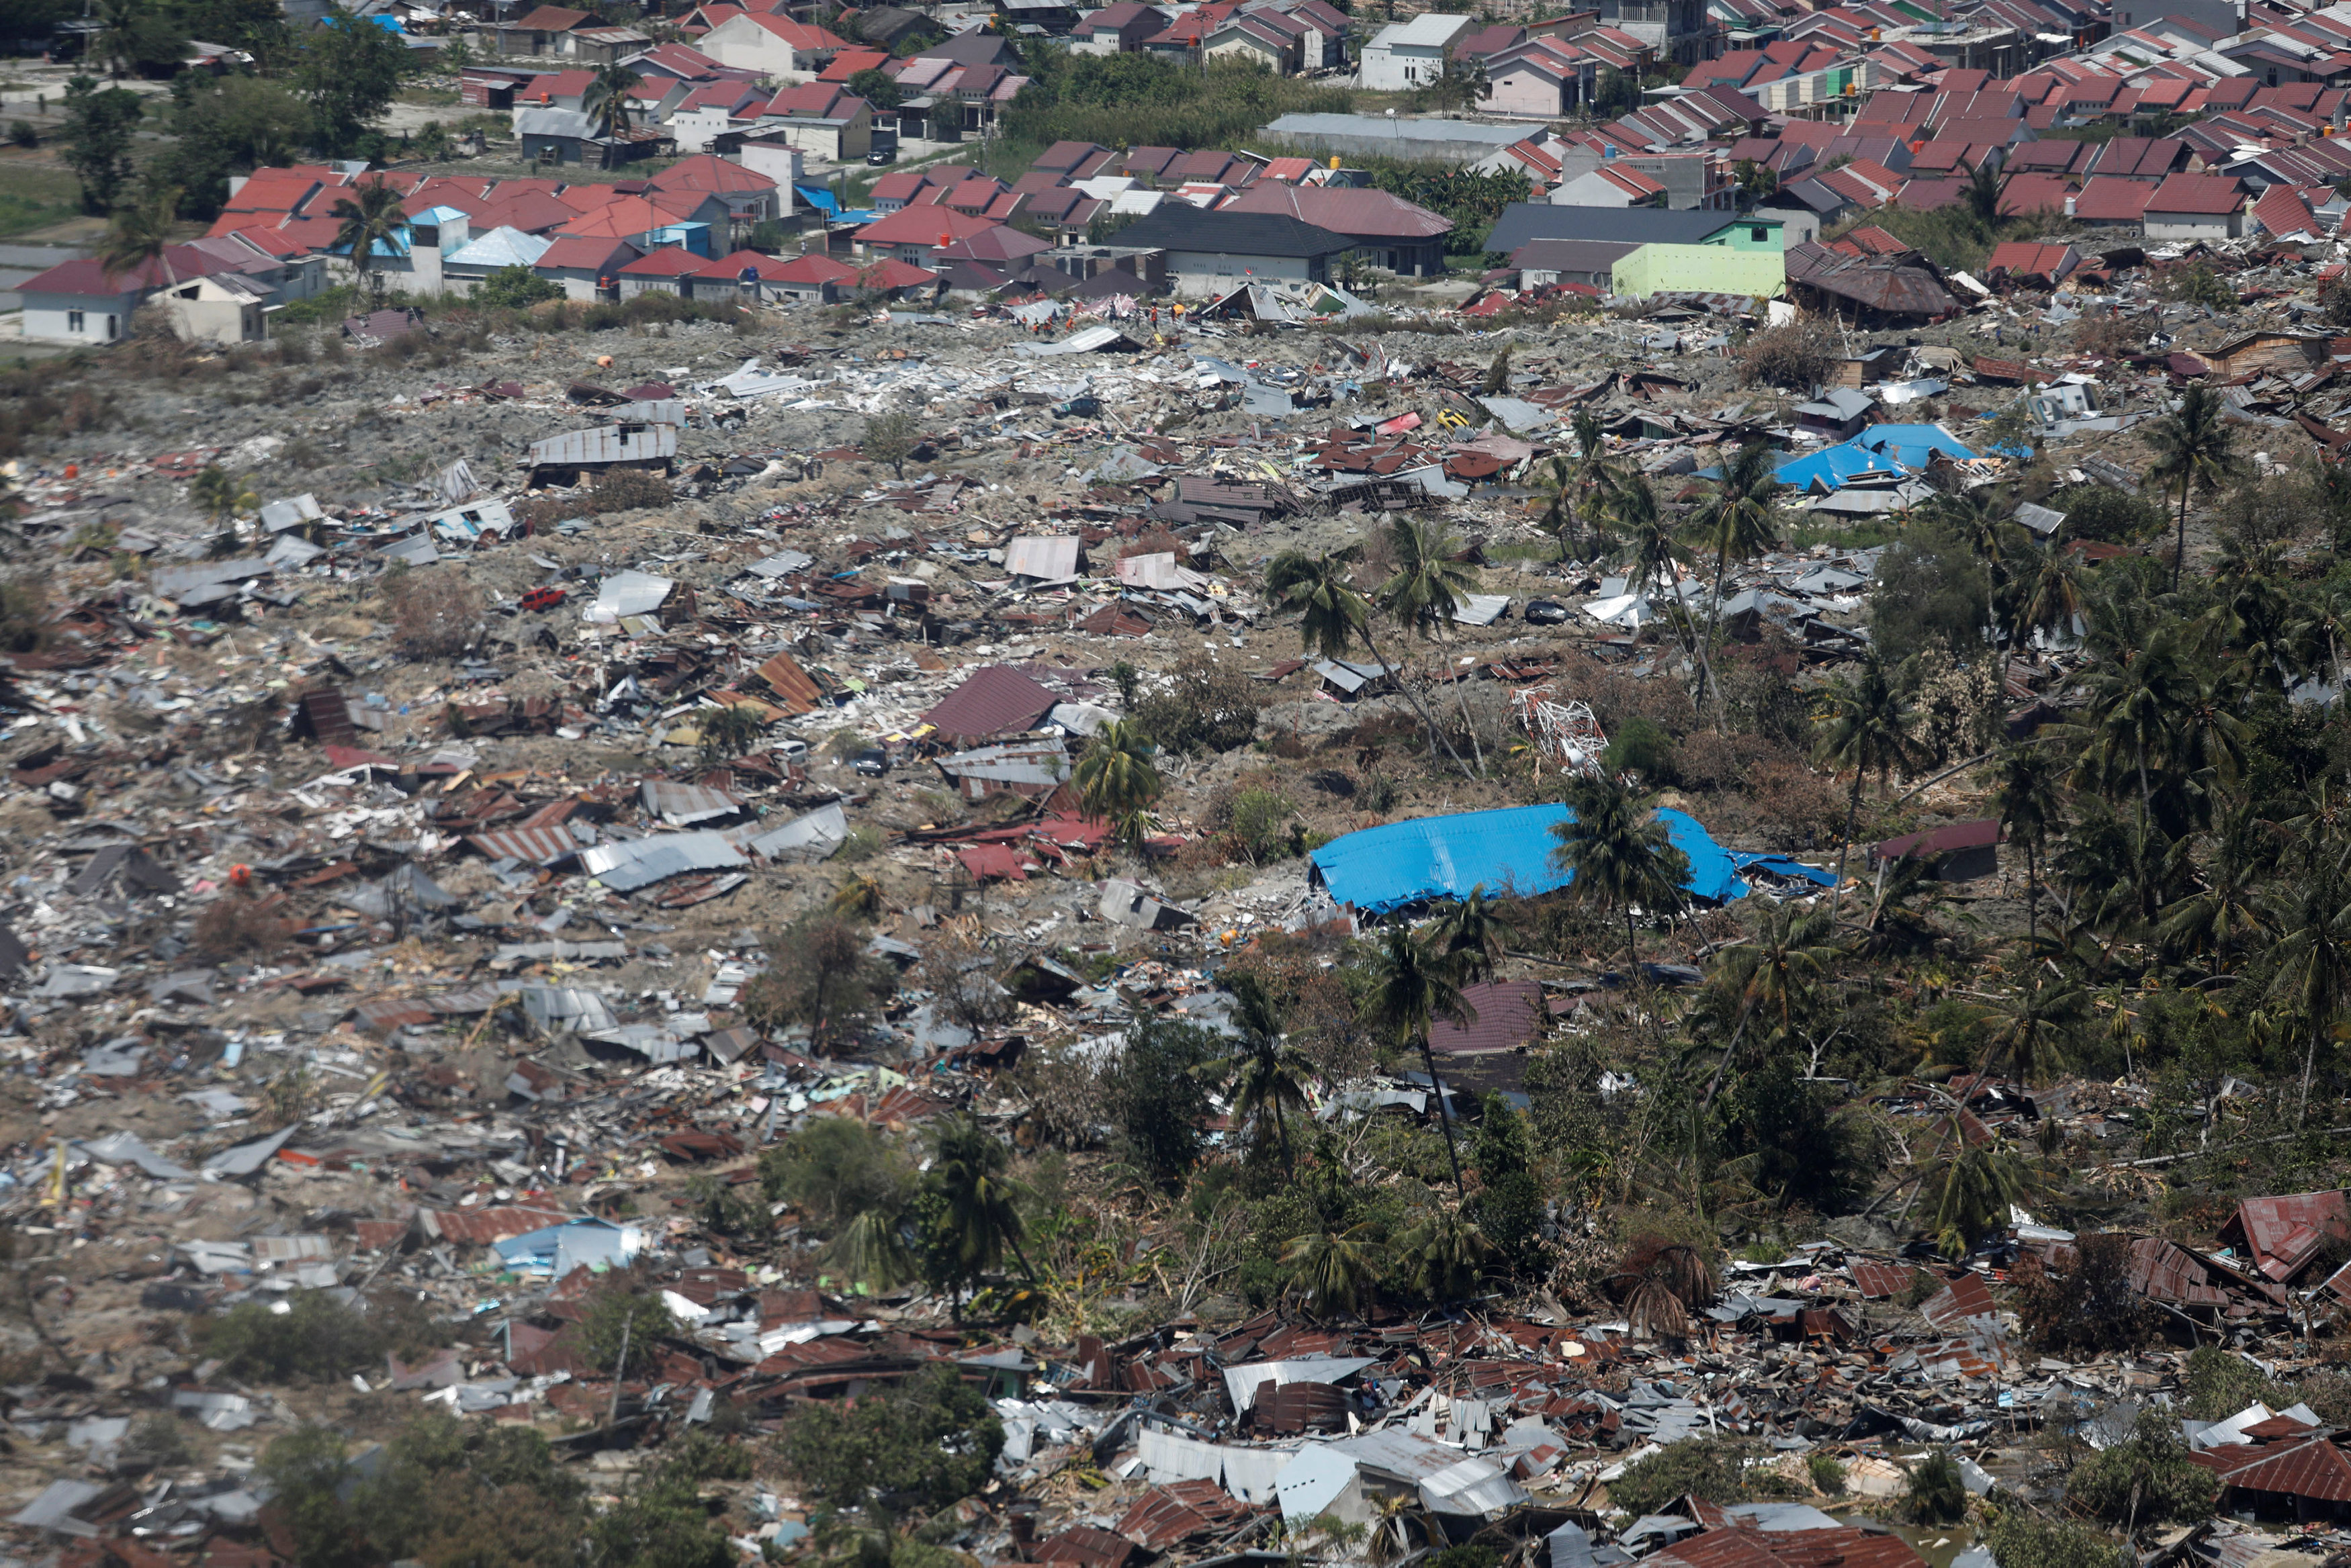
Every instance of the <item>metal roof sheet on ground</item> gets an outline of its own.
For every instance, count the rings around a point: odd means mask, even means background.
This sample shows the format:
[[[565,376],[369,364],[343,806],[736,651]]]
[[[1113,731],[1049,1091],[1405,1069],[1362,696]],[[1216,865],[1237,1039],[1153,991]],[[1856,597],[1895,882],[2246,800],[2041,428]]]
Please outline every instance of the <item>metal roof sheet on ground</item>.
[[[580,851],[582,869],[608,888],[625,892],[686,872],[731,868],[747,864],[740,851],[721,832],[704,830],[592,846]]]
[[[1944,1289],[1920,1305],[1918,1311],[1931,1324],[1949,1332],[1966,1327],[1967,1320],[1995,1315],[1997,1309],[1983,1278],[1970,1272],[1947,1282]]]
[[[641,782],[641,799],[645,810],[672,826],[684,826],[743,812],[745,803],[727,792],[708,786],[663,780],[647,779]]]
[[[1864,1298],[1879,1298],[1896,1296],[1906,1292],[1918,1271],[1913,1264],[1865,1262],[1850,1264],[1848,1271]]]
[[[626,570],[602,579],[593,607],[600,612],[608,612],[617,618],[651,614],[661,606],[675,585],[674,580],[633,570]]]
[[[616,424],[562,433],[531,443],[527,466],[563,467],[662,461],[675,458],[679,430],[674,424]]]
[[[778,698],[778,703],[789,714],[799,715],[813,711],[822,703],[822,693],[817,684],[788,652],[779,651],[759,668],[759,674]]]
[[[2234,1468],[2222,1468],[2232,1456],[2228,1449],[2203,1450],[2190,1457],[2220,1471],[2228,1486],[2334,1503],[2351,1501],[2351,1461],[2329,1438],[2320,1437],[2292,1445],[2281,1453],[2259,1453]]]
[[[789,854],[813,853],[822,857],[845,842],[849,830],[844,807],[838,801],[818,807],[747,842],[750,848],[770,861]]]
[[[1032,537],[1014,537],[1005,547],[1004,567],[1011,576],[1030,577],[1045,584],[1072,581],[1078,576],[1081,542],[1076,536]]]
[[[1021,671],[1009,666],[997,665],[981,668],[921,717],[942,735],[977,740],[1000,734],[1022,732],[1033,729],[1060,701],[1060,697]]]
[[[1337,900],[1371,915],[1437,898],[1462,898],[1478,886],[1530,897],[1566,887],[1573,877],[1554,865],[1551,853],[1559,846],[1552,829],[1573,816],[1564,805],[1547,805],[1443,815],[1394,823],[1345,835],[1312,851],[1314,867]],[[1658,811],[1671,841],[1690,861],[1684,890],[1717,903],[1743,896],[1749,891],[1729,857],[1695,819],[1675,810]]]
[[[548,866],[578,853],[582,846],[568,830],[559,827],[496,829],[466,836],[465,841],[492,859],[510,859],[538,866]]]
[[[2263,1275],[2275,1281],[2289,1277],[2315,1253],[2326,1236],[2351,1236],[2351,1208],[2341,1189],[2244,1199],[2217,1234],[2221,1241],[2243,1244],[2257,1262]]]
[[[1332,1384],[1375,1363],[1376,1357],[1311,1356],[1243,1365],[1221,1369],[1228,1394],[1237,1413],[1249,1411],[1262,1385],[1270,1380],[1278,1386],[1297,1382]]]

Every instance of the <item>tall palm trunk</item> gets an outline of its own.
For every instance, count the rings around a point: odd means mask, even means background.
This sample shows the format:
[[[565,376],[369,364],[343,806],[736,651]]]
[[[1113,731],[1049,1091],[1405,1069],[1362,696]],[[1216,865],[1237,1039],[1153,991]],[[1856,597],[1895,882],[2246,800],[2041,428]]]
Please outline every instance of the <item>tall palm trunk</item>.
[[[1443,1086],[1437,1074],[1427,1031],[1423,1030],[1420,1044],[1426,1068],[1431,1082],[1431,1090],[1437,1100],[1448,1156],[1448,1161],[1456,1186],[1458,1198],[1466,1202],[1466,1190],[1455,1145],[1453,1130]]]
[[[2037,857],[2034,846],[2028,840],[2026,846],[2028,864],[2028,957],[2037,953]]]
[[[2190,473],[2183,472],[2178,513],[2177,548],[2171,587],[2175,593],[2179,590],[2184,564],[2185,542],[2185,517],[2189,500]]]
[[[1854,783],[1849,795],[1848,813],[1837,863],[1835,887],[1833,893],[1831,918],[1834,919],[1841,909],[1846,858],[1854,837],[1865,770],[1857,765]]]
[[[1380,649],[1372,635],[1367,616],[1359,629],[1365,646],[1377,662],[1392,672],[1398,691],[1423,722],[1433,751],[1439,745],[1467,777],[1470,776],[1468,767],[1448,740],[1443,737],[1431,713],[1404,680],[1401,667],[1393,664]]]
[[[1640,976],[1635,931],[1631,903],[1627,902],[1625,909],[1627,940],[1628,964],[1627,978],[1628,983],[1637,983]]]

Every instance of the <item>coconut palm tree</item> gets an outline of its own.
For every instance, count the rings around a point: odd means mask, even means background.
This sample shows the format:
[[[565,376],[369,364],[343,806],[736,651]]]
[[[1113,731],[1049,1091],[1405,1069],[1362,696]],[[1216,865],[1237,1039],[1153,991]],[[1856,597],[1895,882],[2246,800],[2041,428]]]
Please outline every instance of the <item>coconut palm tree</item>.
[[[172,228],[177,221],[181,192],[175,188],[152,189],[143,198],[115,210],[96,256],[109,280],[136,276],[145,278],[150,267],[160,265],[168,288],[176,286],[177,278],[169,255]]]
[[[1988,157],[1981,157],[1971,171],[1963,194],[1972,214],[1985,225],[1995,225],[2000,218],[2001,177],[2000,166]]]
[[[1578,407],[1570,423],[1578,447],[1575,459],[1554,455],[1548,463],[1548,479],[1537,482],[1547,501],[1541,526],[1559,536],[1563,552],[1572,533],[1583,533],[1598,556],[1607,547],[1604,522],[1609,515],[1606,502],[1620,480],[1615,468],[1606,459],[1604,432],[1597,414],[1587,405]]]
[[[1998,486],[1980,486],[1971,491],[1938,494],[1927,509],[1930,517],[1960,539],[1985,567],[1987,584],[1983,613],[1987,638],[1996,629],[1997,607],[2008,581],[2007,570],[2013,554],[2013,542],[2025,531],[2010,517],[2007,501]]]
[[[1435,1020],[1467,1022],[1476,1017],[1452,976],[1453,964],[1432,946],[1417,939],[1408,929],[1389,927],[1365,963],[1371,995],[1364,1012],[1400,1049],[1417,1044],[1437,1103],[1458,1197],[1466,1198],[1445,1091],[1436,1073],[1428,1034]]]
[[[1602,500],[1625,547],[1622,557],[1634,590],[1646,594],[1661,582],[1671,587],[1667,616],[1688,655],[1695,659],[1708,686],[1712,684],[1708,654],[1698,637],[1693,612],[1679,589],[1677,566],[1692,559],[1671,520],[1662,514],[1648,477],[1634,472],[1618,481]]]
[[[1722,585],[1730,559],[1745,561],[1778,546],[1779,541],[1772,524],[1772,497],[1781,487],[1775,472],[1779,454],[1768,442],[1758,441],[1745,444],[1725,463],[1713,493],[1690,517],[1688,526],[1692,537],[1717,557],[1707,643],[1710,649],[1718,635],[1722,609]],[[1719,704],[1721,696],[1718,688],[1712,692]]]
[[[2177,713],[2188,704],[2189,679],[2175,628],[2160,626],[2143,647],[2123,647],[2100,659],[2089,677],[2088,722],[2065,732],[2086,742],[2074,778],[2110,795],[2122,779],[2135,779],[2143,825],[2153,812],[2150,759],[2158,764],[2168,757],[2175,736]]]
[[[632,93],[644,79],[627,66],[615,60],[597,72],[583,92],[582,105],[602,137],[610,139],[622,136],[632,125]]]
[[[919,1271],[903,1232],[902,1214],[895,1208],[861,1212],[851,1219],[825,1252],[826,1263],[849,1280],[877,1291],[887,1291],[914,1277]]]
[[[108,64],[110,79],[120,80],[125,73],[125,67],[137,61],[140,27],[145,13],[141,0],[99,0],[96,16],[99,29],[91,50]]]
[[[959,1282],[975,1285],[987,1272],[998,1268],[1008,1249],[1018,1261],[1024,1274],[1033,1282],[1035,1274],[1019,1246],[1025,1229],[1017,1207],[1020,1188],[1005,1174],[1009,1152],[1000,1140],[971,1116],[947,1118],[933,1136],[933,1164],[926,1179],[937,1199],[938,1244]]]
[[[1274,1127],[1286,1167],[1294,1160],[1287,1123],[1288,1112],[1307,1109],[1305,1085],[1315,1075],[1314,1064],[1288,1043],[1281,1011],[1260,975],[1237,967],[1225,971],[1223,984],[1236,1000],[1231,1020],[1238,1033],[1237,1049],[1223,1058],[1203,1064],[1197,1071],[1203,1077],[1223,1085],[1235,1112],[1250,1120],[1270,1119]]]
[[[2009,1225],[2011,1207],[2030,1194],[2030,1172],[2014,1155],[1988,1141],[1968,1146],[1943,1167],[1931,1228],[1943,1254],[1955,1262],[1964,1259],[1984,1237]]]
[[[1993,807],[2011,843],[2023,847],[2028,866],[2028,953],[2037,950],[2038,859],[2053,827],[2062,827],[2064,819],[2063,765],[2040,747],[2022,747],[2007,753],[1998,764],[1998,782]]]
[[[1687,1337],[1695,1325],[1692,1313],[1714,1298],[1717,1282],[1703,1255],[1687,1244],[1665,1242],[1653,1239],[1635,1243],[1617,1271],[1604,1282],[1625,1304],[1628,1323],[1637,1335],[1679,1339]]]
[[[209,464],[190,480],[189,498],[216,529],[225,525],[237,514],[258,507],[260,504],[252,477],[234,478],[215,464]]]
[[[1399,516],[1390,525],[1389,539],[1398,565],[1374,595],[1377,605],[1399,628],[1426,639],[1444,628],[1478,586],[1470,571],[1452,558],[1460,546],[1442,522]],[[1481,777],[1483,774],[1482,750],[1470,719],[1462,685],[1458,680],[1454,686]]]
[[[1639,979],[1634,909],[1669,914],[1681,909],[1689,868],[1687,856],[1672,845],[1666,824],[1655,814],[1653,794],[1637,794],[1612,777],[1572,779],[1566,794],[1571,815],[1551,829],[1558,843],[1552,855],[1554,866],[1573,877],[1565,891],[1569,900],[1602,909],[1623,911],[1627,940],[1627,981]]]
[[[1301,612],[1301,639],[1305,647],[1329,659],[1345,659],[1358,640],[1381,667],[1400,677],[1401,670],[1384,654],[1374,635],[1372,602],[1351,584],[1347,564],[1332,556],[1312,556],[1295,549],[1278,554],[1267,568],[1267,595]],[[1432,756],[1440,746],[1467,774],[1467,766],[1434,722],[1433,716],[1408,685],[1398,679],[1397,689],[1424,724]]]
[[[1865,659],[1859,679],[1837,678],[1823,694],[1819,749],[1822,759],[1836,769],[1850,767],[1854,771],[1845,826],[1837,864],[1837,888],[1832,906],[1841,902],[1846,857],[1853,839],[1864,778],[1872,772],[1877,774],[1882,793],[1888,774],[1896,768],[1908,769],[1921,753],[1908,729],[1907,711],[1881,660],[1874,651]]]
[[[1432,935],[1442,954],[1454,964],[1457,975],[1463,984],[1489,977],[1518,928],[1499,913],[1482,882],[1476,885],[1466,898],[1447,902],[1438,909]]]
[[[1794,1018],[1811,1002],[1839,953],[1831,941],[1834,922],[1824,914],[1786,905],[1766,909],[1752,940],[1722,950],[1712,983],[1717,999],[1736,1004],[1731,1039],[1703,1096],[1710,1102],[1749,1025],[1762,1019],[1766,1045],[1784,1045],[1795,1037]]]
[[[1146,830],[1148,811],[1165,788],[1152,759],[1156,747],[1136,720],[1105,722],[1094,733],[1072,772],[1084,811],[1109,823],[1119,840],[1138,852]]]
[[[2307,1032],[2296,1125],[2304,1121],[2319,1046],[2351,998],[2351,884],[2336,857],[2319,857],[2295,876],[2280,878],[2271,888],[2270,925],[2278,936],[2272,952],[2279,964],[2271,990],[2272,996],[2290,1005]]]
[[[1479,1226],[1458,1211],[1431,1207],[1398,1238],[1398,1249],[1405,1272],[1414,1289],[1427,1299],[1440,1303],[1459,1301],[1475,1292],[1484,1262],[1493,1250]]]
[[[1302,1294],[1311,1314],[1325,1319],[1358,1313],[1375,1293],[1384,1271],[1367,1221],[1340,1230],[1321,1228],[1291,1239],[1280,1260],[1290,1272],[1291,1285]]]
[[[2005,1055],[2019,1079],[2030,1084],[2045,1078],[2052,1070],[2062,1070],[2072,1057],[2071,1044],[2084,1032],[2089,1014],[2089,996],[2070,980],[2051,977],[2043,971],[2031,987],[2016,992],[1994,1013],[1987,1042],[1987,1060]]]
[[[2014,585],[2009,627],[2011,660],[2032,631],[2038,630],[2054,637],[2071,637],[2085,600],[2078,555],[2054,539],[2044,548],[2022,544],[2014,553]]]
[[[2269,824],[2260,819],[2251,801],[2235,805],[2213,835],[2212,849],[2200,869],[2197,888],[2164,908],[2158,931],[2168,953],[2203,960],[2215,974],[2228,974],[2252,949],[2264,929],[2263,884],[2277,866],[2276,843]]]
[[[348,250],[352,266],[367,280],[371,294],[380,299],[384,286],[376,265],[378,249],[390,251],[407,230],[409,220],[398,192],[382,178],[358,182],[351,196],[337,198],[329,214],[339,223],[334,247]]]
[[[2185,556],[2185,519],[2190,490],[2210,495],[2244,466],[2234,449],[2232,433],[2223,419],[2226,406],[2219,395],[2199,384],[2189,387],[2175,410],[2144,429],[2145,438],[2157,458],[2147,472],[2150,481],[2167,489],[2178,486],[2177,554],[2170,587],[2177,592]]]

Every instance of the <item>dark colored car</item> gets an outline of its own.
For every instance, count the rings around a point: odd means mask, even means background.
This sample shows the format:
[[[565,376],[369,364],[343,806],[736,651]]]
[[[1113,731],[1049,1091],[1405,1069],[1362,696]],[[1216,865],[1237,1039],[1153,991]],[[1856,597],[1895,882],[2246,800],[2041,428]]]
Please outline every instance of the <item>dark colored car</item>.
[[[527,612],[538,612],[553,609],[565,602],[568,597],[567,591],[559,587],[543,587],[527,592],[520,600],[520,608]]]
[[[1571,618],[1571,613],[1567,607],[1556,601],[1548,599],[1535,599],[1527,604],[1523,612],[1523,619],[1531,625],[1552,625],[1563,624]]]
[[[890,771],[891,763],[887,752],[877,747],[858,752],[852,760],[853,770],[862,776],[881,777]]]
[[[896,140],[877,138],[872,142],[866,160],[870,166],[883,166],[894,163],[898,160],[899,151]]]

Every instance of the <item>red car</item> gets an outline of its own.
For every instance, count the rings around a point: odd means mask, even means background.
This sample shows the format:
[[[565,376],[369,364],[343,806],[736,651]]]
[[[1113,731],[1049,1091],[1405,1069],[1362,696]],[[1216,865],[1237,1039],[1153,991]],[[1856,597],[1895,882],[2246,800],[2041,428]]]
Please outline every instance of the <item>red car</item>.
[[[527,592],[519,601],[521,609],[526,612],[538,612],[551,609],[564,603],[568,596],[566,590],[558,587],[543,587]]]

